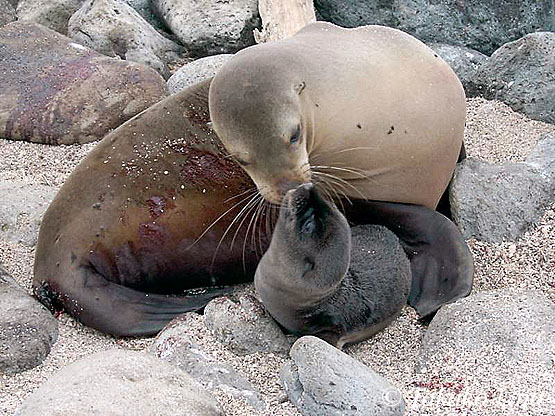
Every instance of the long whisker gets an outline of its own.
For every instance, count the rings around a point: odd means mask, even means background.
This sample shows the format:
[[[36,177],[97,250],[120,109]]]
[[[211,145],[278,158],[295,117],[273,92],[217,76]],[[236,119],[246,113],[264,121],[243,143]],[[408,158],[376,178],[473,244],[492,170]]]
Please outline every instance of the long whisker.
[[[329,174],[324,172],[315,171],[315,174],[319,175],[323,175],[332,180],[339,186],[339,182],[344,185],[349,187],[359,194],[360,195],[362,199],[366,199],[366,196],[357,188],[353,185],[347,181],[334,175]]]
[[[223,201],[226,203],[230,201],[246,194],[249,194],[257,191],[257,187],[253,187],[248,189],[247,190],[229,198]]]
[[[262,237],[262,226],[263,218],[266,206],[266,201],[262,198],[257,215],[257,219],[255,221],[255,227],[258,233],[258,239],[257,237],[258,244],[258,248],[262,256],[264,254],[263,250]]]
[[[255,252],[258,257],[258,250],[260,247],[260,243],[257,248],[257,241],[256,237],[257,225],[260,215],[261,211],[264,201],[263,197],[259,202],[257,206],[256,211],[254,216],[254,220],[252,229],[251,242],[251,247],[253,247]]]
[[[328,182],[328,179],[321,177],[320,176],[319,180],[323,183],[324,187],[321,188],[325,190],[327,186],[330,190],[335,196],[335,200],[339,203],[344,212],[344,208],[343,204],[342,199],[337,191],[333,185],[333,184]],[[342,192],[343,196],[352,204],[344,192]],[[330,202],[334,200],[334,198],[330,198]]]
[[[248,217],[248,213],[249,213],[255,208],[258,201],[261,196],[260,194],[256,194],[258,195],[254,195],[254,196],[244,208],[242,213],[240,213],[243,218],[238,225],[232,239],[230,246],[230,250],[232,250],[235,241],[242,226]],[[239,220],[239,218],[236,219]]]
[[[327,188],[327,183],[323,180],[321,178],[315,177],[315,184],[318,190],[319,190],[324,194],[324,198],[328,200],[329,202],[333,202],[334,199]]]
[[[255,194],[244,198],[247,199],[248,197],[248,202],[239,212],[228,226],[219,241],[212,258],[210,270],[212,270],[217,254],[222,243],[225,238],[234,225],[242,216],[246,214],[246,212],[253,204],[256,200],[256,198],[260,194]],[[242,221],[238,228],[239,229],[241,227]]]
[[[270,204],[266,202],[265,205],[265,235],[266,239],[269,243],[270,239],[270,231],[271,211],[271,204]]]
[[[332,153],[339,154],[351,151],[364,150],[375,150],[378,148],[376,147],[351,147],[353,148],[348,148],[337,151],[335,151]]]
[[[228,209],[209,225],[201,234],[187,249],[188,250],[190,249],[199,242],[202,237],[213,227],[224,217],[231,211],[237,207],[239,205],[245,201],[250,198],[252,198],[252,196],[246,196],[246,197],[237,202]]]
[[[367,173],[366,172],[362,170],[356,170],[352,168],[348,168],[333,166],[315,165],[317,166],[312,166],[313,169],[325,169],[336,170],[355,174],[365,179],[369,178],[368,174],[360,173],[363,172]]]
[[[249,232],[253,223],[256,217],[254,212],[250,220],[246,231],[242,249],[242,252],[243,268],[246,273],[246,264],[245,257],[246,245],[248,238]],[[258,206],[258,201],[255,205],[255,207]],[[248,211],[252,213],[252,209]],[[255,254],[257,254],[256,251]]]

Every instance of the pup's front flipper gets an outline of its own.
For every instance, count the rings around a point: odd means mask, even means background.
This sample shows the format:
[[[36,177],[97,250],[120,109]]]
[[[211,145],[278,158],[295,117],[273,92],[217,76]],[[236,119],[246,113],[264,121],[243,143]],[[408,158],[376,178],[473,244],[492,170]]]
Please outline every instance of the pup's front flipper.
[[[345,204],[346,215],[349,221],[358,224],[377,224],[385,226],[398,236],[411,263],[412,284],[408,302],[422,318],[432,315],[443,305],[468,295],[472,287],[474,269],[472,256],[466,243],[455,224],[441,214],[423,206],[397,203],[359,200],[352,200],[353,204]]]

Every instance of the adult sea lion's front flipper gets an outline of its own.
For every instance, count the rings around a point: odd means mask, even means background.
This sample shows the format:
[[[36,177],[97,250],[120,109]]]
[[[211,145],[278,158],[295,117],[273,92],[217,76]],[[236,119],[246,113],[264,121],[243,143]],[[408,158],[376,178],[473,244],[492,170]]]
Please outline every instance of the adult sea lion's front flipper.
[[[466,243],[455,224],[441,214],[423,206],[387,202],[354,200],[352,205],[346,204],[345,208],[348,220],[358,224],[370,223],[386,226],[398,236],[411,263],[412,284],[408,302],[423,318],[435,313],[441,306],[468,295],[472,287],[474,269],[472,256]]]

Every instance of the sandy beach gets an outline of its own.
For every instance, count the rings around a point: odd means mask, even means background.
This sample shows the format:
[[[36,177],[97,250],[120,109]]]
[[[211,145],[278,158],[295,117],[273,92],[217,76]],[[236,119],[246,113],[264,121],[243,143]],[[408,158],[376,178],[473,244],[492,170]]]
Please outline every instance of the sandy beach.
[[[544,292],[555,302],[555,203],[546,210],[541,220],[517,241],[492,244],[472,239],[468,241],[474,256],[476,268],[474,292],[503,288],[536,289]],[[407,415],[483,414],[494,415],[508,414],[509,402],[479,401],[470,409],[440,401],[424,408],[419,401],[424,391],[417,384],[418,377],[414,373],[414,362],[426,327],[417,321],[415,312],[407,307],[402,314],[392,325],[372,339],[347,348],[345,352],[371,367],[400,388],[407,403]],[[508,161],[523,161],[543,134],[555,131],[555,126],[531,120],[500,102],[469,98],[465,141],[468,157],[477,158],[498,164]],[[58,369],[86,355],[115,347],[141,350],[150,345],[153,339],[116,339],[81,325],[65,314],[59,316],[59,337],[50,354],[42,364],[31,370],[16,375],[0,376],[0,415],[12,415],[20,403]],[[60,187],[72,170],[95,145],[50,146],[23,142],[14,142],[0,139],[0,181],[21,180],[29,183]],[[293,416],[299,414],[280,387],[279,372],[285,358],[270,354],[254,354],[244,357],[238,357],[212,339],[200,316],[191,327],[191,337],[209,353],[229,363],[255,386],[270,405],[267,415]],[[25,289],[30,291],[34,256],[33,249],[18,243],[9,242],[0,238],[0,263]],[[243,416],[256,414],[248,405],[220,395],[220,401],[227,416]],[[555,384],[529,374],[526,378],[551,396],[555,396]],[[495,379],[496,375],[492,374],[492,380],[501,386],[510,381]],[[472,390],[473,395],[480,393]]]

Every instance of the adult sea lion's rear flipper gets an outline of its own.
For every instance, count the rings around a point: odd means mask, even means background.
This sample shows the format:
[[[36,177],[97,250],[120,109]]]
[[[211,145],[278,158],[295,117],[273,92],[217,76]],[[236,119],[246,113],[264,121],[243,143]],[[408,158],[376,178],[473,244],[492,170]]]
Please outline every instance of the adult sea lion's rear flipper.
[[[57,304],[61,306],[82,323],[86,325],[116,336],[140,336],[156,334],[171,320],[179,314],[200,310],[212,299],[232,291],[233,287],[195,289],[195,293],[181,296],[173,296],[147,293],[139,291],[108,281],[93,268],[81,266],[73,269],[75,276],[73,287],[56,289],[44,284],[35,287],[35,293],[41,302],[51,307]],[[59,296],[58,291],[64,294]]]
[[[472,256],[466,243],[455,224],[441,214],[428,208],[415,205],[385,202],[355,200],[352,205],[345,205],[347,216],[350,220],[358,224],[369,223],[384,225],[398,236],[411,263],[412,279],[411,291],[408,300],[409,305],[415,308],[419,315],[424,318],[434,313],[443,305],[468,295],[472,287],[474,269]]]

